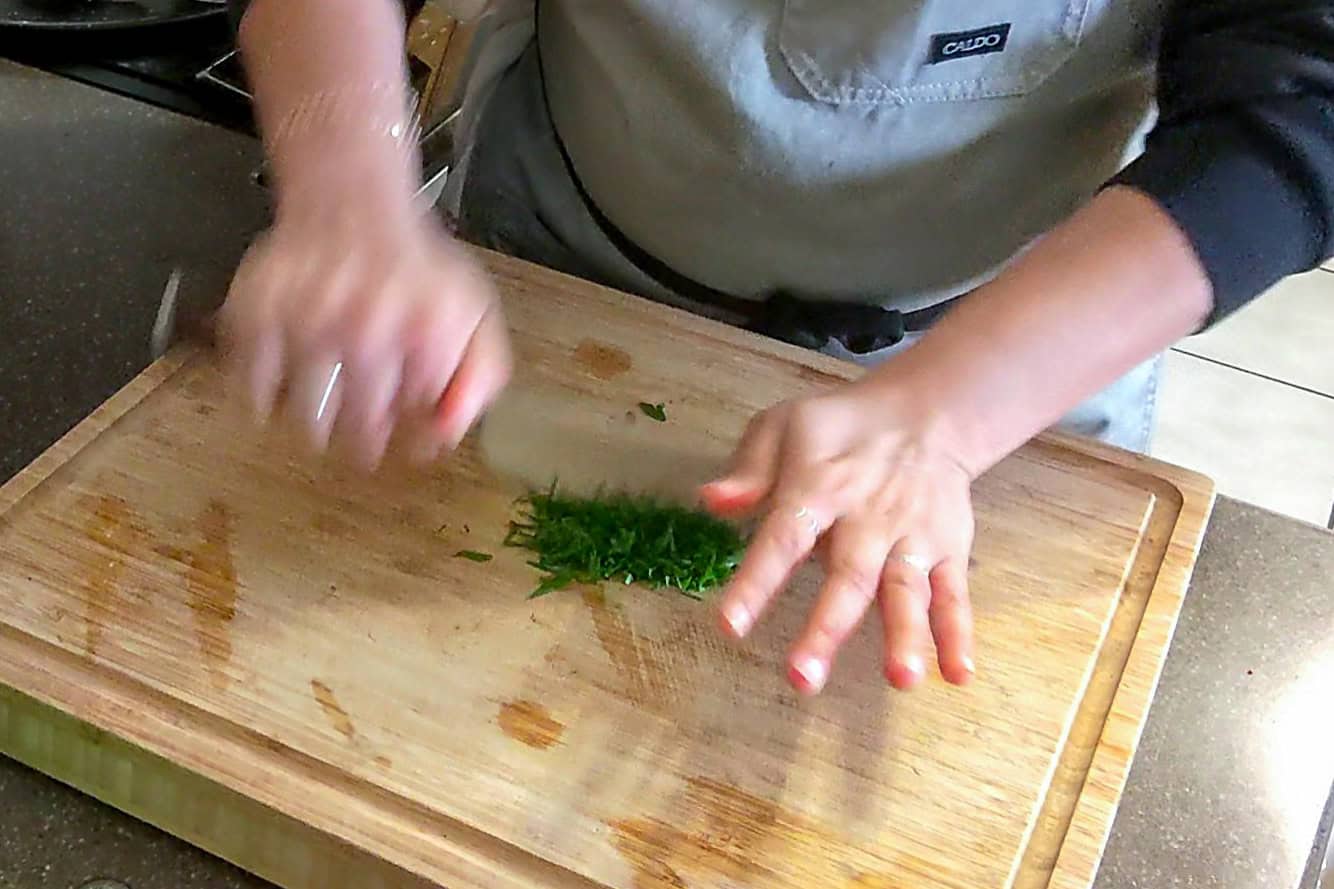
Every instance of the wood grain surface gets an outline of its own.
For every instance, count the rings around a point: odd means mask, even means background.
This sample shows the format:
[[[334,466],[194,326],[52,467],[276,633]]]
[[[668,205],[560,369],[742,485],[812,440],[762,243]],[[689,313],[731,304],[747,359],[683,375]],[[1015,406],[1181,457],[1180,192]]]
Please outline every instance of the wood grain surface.
[[[959,690],[933,676],[919,692],[898,695],[881,680],[877,628],[868,626],[840,659],[827,693],[802,701],[782,683],[784,650],[803,619],[819,577],[805,571],[751,641],[733,646],[716,634],[711,608],[670,593],[618,587],[570,590],[529,602],[534,575],[523,554],[501,546],[517,490],[490,472],[470,439],[457,457],[425,475],[391,471],[374,479],[296,456],[279,434],[256,435],[231,411],[209,356],[182,350],[158,363],[0,491],[0,679],[32,707],[107,732],[139,766],[227,801],[229,817],[286,825],[293,856],[311,856],[319,843],[384,867],[379,884],[463,887],[849,887],[1087,887],[1091,882],[1168,644],[1213,497],[1207,480],[1139,457],[1055,436],[1032,443],[976,484],[979,533],[970,577],[977,616],[979,680]],[[638,402],[666,403],[669,420],[657,429],[721,460],[754,410],[853,375],[851,367],[513,261],[492,256],[517,342],[520,386],[602,403],[609,421],[632,422]],[[32,741],[32,715],[22,739],[0,717],[0,748],[289,887],[370,884],[334,881],[272,864],[273,848],[185,823],[179,797],[160,803],[93,787],[71,761]],[[455,557],[463,549],[494,554],[485,564]]]

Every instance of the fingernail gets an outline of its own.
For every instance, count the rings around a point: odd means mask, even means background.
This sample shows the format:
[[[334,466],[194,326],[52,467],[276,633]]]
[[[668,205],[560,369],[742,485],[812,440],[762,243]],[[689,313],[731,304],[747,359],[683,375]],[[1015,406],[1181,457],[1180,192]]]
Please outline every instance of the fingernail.
[[[707,509],[723,514],[732,514],[748,508],[753,505],[756,498],[750,485],[730,480],[724,480],[707,484],[701,488],[700,494]]]
[[[732,495],[729,484],[726,480],[716,480],[703,484],[700,490],[702,495],[707,498],[716,501],[729,499]]]
[[[925,671],[925,663],[923,659],[920,655],[912,654],[903,658],[901,663],[904,669],[915,677],[920,677],[924,675]]]
[[[741,637],[747,633],[752,625],[753,619],[748,609],[740,603],[731,603],[723,609],[723,616],[729,627],[736,636]]]
[[[966,655],[961,658],[962,665],[966,672],[970,674],[975,674],[976,672],[974,661],[972,657]]]
[[[794,665],[794,669],[805,681],[811,690],[818,690],[822,688],[827,678],[827,672],[823,662],[812,656],[808,656],[797,661]]]
[[[726,497],[735,497],[747,493],[754,485],[750,482],[741,478],[727,476],[708,483],[707,487],[719,494]]]

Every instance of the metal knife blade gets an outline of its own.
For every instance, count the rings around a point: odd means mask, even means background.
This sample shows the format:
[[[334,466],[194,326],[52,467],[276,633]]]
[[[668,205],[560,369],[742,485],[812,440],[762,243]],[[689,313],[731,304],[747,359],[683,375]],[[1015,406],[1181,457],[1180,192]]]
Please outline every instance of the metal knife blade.
[[[175,331],[175,321],[180,285],[183,275],[182,269],[177,267],[172,270],[166,283],[151,333],[150,342],[151,357],[155,360],[163,356],[173,339]]]
[[[530,490],[545,490],[556,484],[562,491],[581,496],[612,492],[648,495],[690,506],[698,504],[698,486],[718,476],[732,453],[727,441],[675,419],[670,407],[664,423],[643,414],[636,404],[616,404],[552,386],[534,387],[517,380],[495,403],[481,421],[477,439],[479,453],[486,466],[501,479]]]
[[[150,336],[150,357],[154,360],[160,359],[178,339],[184,337],[208,346],[215,345],[215,317],[211,314],[197,316],[180,310],[179,295],[184,273],[179,266],[173,269],[167,280],[157,312]]]

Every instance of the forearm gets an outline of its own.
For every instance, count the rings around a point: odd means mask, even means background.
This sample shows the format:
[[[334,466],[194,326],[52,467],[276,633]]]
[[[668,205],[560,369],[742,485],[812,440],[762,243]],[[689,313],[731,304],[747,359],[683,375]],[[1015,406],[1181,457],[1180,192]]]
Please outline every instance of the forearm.
[[[1197,329],[1210,312],[1212,301],[1209,280],[1184,234],[1158,205],[1137,191],[1119,187],[1104,191],[1080,212],[1045,237],[998,278],[962,302],[914,347],[867,378],[872,385],[910,386],[933,411],[933,423],[958,458],[976,476],[1080,403],[1136,366]]]
[[[290,203],[336,198],[339,193],[355,191],[398,203],[412,200],[420,175],[414,141],[409,131],[409,90],[406,77],[403,16],[397,0],[252,0],[239,29],[239,42],[256,101],[256,115],[274,173],[280,213]]]

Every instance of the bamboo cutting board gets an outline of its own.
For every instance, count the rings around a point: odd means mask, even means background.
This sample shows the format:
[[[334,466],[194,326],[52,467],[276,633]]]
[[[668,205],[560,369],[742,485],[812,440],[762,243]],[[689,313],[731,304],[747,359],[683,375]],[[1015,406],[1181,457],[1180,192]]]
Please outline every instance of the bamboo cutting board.
[[[855,889],[1089,887],[1175,622],[1213,495],[1205,479],[1141,458],[1053,437],[1031,444],[976,484],[978,536],[971,579],[977,617],[979,679],[954,690],[934,675],[919,692],[896,694],[880,679],[878,633],[868,626],[842,657],[828,691],[801,701],[782,684],[784,649],[803,619],[819,577],[803,574],[751,641],[734,647],[715,634],[711,609],[675,594],[628,588],[570,590],[529,602],[534,575],[523,554],[501,547],[515,493],[484,469],[472,446],[430,474],[369,479],[289,457],[271,441],[253,439],[224,406],[220,377],[206,356],[182,350],[158,363],[0,491],[0,701],[0,749],[290,888],[391,886]],[[684,436],[721,459],[754,410],[852,375],[847,366],[509,260],[492,257],[515,332],[522,386],[552,387],[605,404],[609,422],[634,422],[638,401],[667,403],[661,436]],[[495,554],[484,565],[455,556],[464,548]]]

